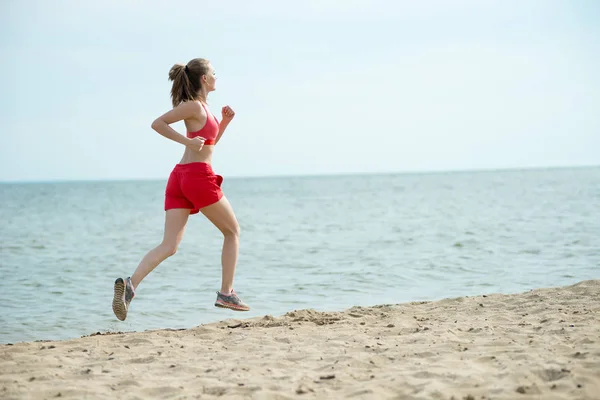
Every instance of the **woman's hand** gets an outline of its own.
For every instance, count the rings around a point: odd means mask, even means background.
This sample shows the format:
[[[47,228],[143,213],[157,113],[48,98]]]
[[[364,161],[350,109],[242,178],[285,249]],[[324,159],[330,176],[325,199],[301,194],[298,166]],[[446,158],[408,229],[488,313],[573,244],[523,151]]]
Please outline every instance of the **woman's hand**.
[[[197,152],[200,152],[204,146],[205,138],[198,136],[195,137],[190,139],[187,145],[186,146],[193,150]]]
[[[234,118],[235,114],[235,113],[232,108],[228,106],[224,106],[222,109],[222,121],[226,123],[229,123]]]

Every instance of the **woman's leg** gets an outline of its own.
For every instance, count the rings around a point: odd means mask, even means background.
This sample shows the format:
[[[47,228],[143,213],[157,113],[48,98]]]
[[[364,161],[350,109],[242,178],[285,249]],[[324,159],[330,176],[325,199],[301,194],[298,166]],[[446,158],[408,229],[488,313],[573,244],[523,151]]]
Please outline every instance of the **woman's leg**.
[[[186,223],[187,223],[190,211],[189,209],[171,209],[166,211],[165,220],[165,224],[163,241],[156,247],[148,252],[141,261],[131,278],[134,290],[146,276],[162,262],[167,258],[175,254],[184,234]]]
[[[230,204],[224,195],[218,202],[209,206],[205,207],[200,210],[224,235],[224,239],[222,251],[222,282],[220,292],[224,294],[230,294],[233,286],[234,275],[238,256],[240,227]]]
[[[146,276],[164,260],[175,253],[183,237],[183,235],[190,211],[189,209],[171,209],[166,211],[164,235],[162,243],[158,246],[147,253],[138,266],[132,277],[125,280],[118,278],[114,284],[114,293],[112,307],[114,313],[121,322],[126,319],[130,302],[135,295],[135,289]]]

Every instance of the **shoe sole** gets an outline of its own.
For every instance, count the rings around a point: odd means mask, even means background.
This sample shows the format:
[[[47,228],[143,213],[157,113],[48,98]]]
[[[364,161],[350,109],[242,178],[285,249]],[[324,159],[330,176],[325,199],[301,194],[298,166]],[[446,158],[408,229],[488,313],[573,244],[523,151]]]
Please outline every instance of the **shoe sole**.
[[[112,304],[112,308],[115,315],[119,320],[124,321],[127,316],[127,310],[124,299],[125,289],[125,283],[122,278],[117,278],[114,284],[114,295]]]
[[[228,309],[235,311],[248,311],[250,310],[249,306],[248,308],[239,308],[238,306],[232,305],[225,303],[218,303],[218,302],[214,304],[216,307]]]

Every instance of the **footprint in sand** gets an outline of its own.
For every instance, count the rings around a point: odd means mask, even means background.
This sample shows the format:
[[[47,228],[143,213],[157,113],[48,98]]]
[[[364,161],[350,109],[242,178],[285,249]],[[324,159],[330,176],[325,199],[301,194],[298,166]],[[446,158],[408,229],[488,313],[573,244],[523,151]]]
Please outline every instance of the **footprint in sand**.
[[[149,356],[149,357],[140,358],[136,358],[128,361],[130,362],[128,363],[139,364],[146,364],[154,362],[157,359],[153,356]]]

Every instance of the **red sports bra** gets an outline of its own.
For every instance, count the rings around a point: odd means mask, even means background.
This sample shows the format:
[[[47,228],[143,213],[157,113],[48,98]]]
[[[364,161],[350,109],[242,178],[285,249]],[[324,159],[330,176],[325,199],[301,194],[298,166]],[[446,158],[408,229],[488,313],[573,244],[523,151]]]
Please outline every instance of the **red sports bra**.
[[[215,145],[215,140],[218,134],[219,128],[219,123],[215,116],[210,113],[206,107],[201,103],[207,115],[207,119],[205,124],[203,128],[195,132],[187,132],[187,137],[190,138],[200,136],[206,139],[204,143],[206,145]]]

